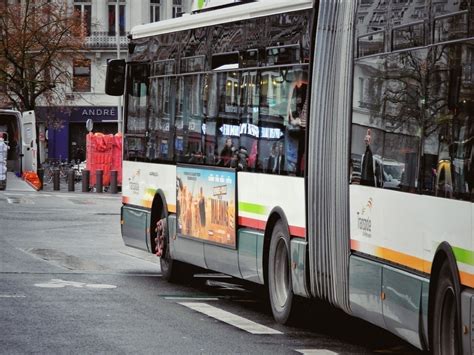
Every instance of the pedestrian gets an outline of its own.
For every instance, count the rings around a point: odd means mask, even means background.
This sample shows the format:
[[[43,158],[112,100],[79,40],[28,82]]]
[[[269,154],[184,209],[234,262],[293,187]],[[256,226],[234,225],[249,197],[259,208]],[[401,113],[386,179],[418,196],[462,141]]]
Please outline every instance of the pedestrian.
[[[369,128],[365,137],[364,142],[366,146],[366,149],[362,158],[361,171],[361,180],[360,184],[368,186],[375,186],[375,180],[374,167],[373,156],[371,148],[371,143],[372,139],[371,134],[371,129]]]
[[[8,151],[9,147],[8,146],[4,140],[4,134],[0,132],[0,190],[4,190],[6,189],[7,177],[7,159]]]

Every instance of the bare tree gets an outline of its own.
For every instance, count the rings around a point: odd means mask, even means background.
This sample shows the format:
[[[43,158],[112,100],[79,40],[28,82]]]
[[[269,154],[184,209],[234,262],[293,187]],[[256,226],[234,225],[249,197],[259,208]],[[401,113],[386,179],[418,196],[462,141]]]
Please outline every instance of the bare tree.
[[[66,1],[56,0],[24,0],[19,4],[9,4],[0,1],[0,104],[12,106],[20,110],[33,110],[39,103],[43,106],[49,106],[63,102],[66,91],[72,87],[72,64],[74,60],[80,60],[84,58],[85,29],[79,13],[75,12],[68,6]]]

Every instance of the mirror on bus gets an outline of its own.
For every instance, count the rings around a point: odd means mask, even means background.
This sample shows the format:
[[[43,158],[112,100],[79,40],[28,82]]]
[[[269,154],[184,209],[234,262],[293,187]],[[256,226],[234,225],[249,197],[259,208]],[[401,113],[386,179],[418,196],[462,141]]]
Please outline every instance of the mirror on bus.
[[[106,94],[113,96],[119,96],[123,95],[124,91],[125,77],[125,59],[113,59],[107,62],[107,68],[106,75],[105,90]]]

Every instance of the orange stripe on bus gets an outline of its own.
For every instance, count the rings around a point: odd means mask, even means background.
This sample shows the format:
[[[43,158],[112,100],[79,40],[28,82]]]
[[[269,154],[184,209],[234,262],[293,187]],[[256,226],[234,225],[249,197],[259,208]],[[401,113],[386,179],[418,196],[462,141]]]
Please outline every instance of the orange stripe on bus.
[[[474,275],[463,271],[460,271],[460,280],[461,284],[471,287],[474,287]]]
[[[141,203],[142,206],[147,208],[151,208],[152,206],[152,201],[150,200],[142,200]]]
[[[176,213],[176,205],[169,204],[167,206],[169,214],[170,213]]]
[[[428,272],[432,269],[430,264],[428,270],[424,269],[429,265],[423,259],[399,252],[390,249],[378,247],[377,249],[380,250],[381,256],[383,258],[399,264],[404,265],[416,270],[424,272]]]
[[[399,252],[391,249],[385,248],[351,239],[351,249],[357,251],[363,252],[395,263],[409,267],[415,270],[424,272],[429,273],[431,269],[431,264],[423,259]]]
[[[355,240],[351,240],[351,249],[367,253],[367,249],[372,249],[374,256],[402,265],[406,266],[415,270],[429,274],[431,273],[432,263],[423,259],[386,248],[379,247],[364,243]],[[460,283],[466,286],[474,287],[474,275],[460,270]]]

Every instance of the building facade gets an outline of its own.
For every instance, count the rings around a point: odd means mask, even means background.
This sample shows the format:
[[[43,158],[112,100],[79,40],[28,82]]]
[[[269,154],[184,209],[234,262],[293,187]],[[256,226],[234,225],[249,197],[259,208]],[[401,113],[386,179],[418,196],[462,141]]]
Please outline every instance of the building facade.
[[[85,150],[86,120],[91,119],[94,123],[93,132],[112,133],[117,133],[119,129],[118,98],[105,95],[105,75],[107,61],[118,57],[127,57],[127,36],[130,30],[134,26],[180,16],[191,9],[191,0],[67,0],[72,8],[81,14],[86,30],[86,45],[89,50],[85,59],[71,63],[73,85],[66,97],[65,102],[55,107],[39,107],[36,111],[39,130],[39,146],[41,162],[50,159],[60,160],[85,159]],[[116,24],[118,17],[119,45],[117,47]],[[46,126],[45,121],[57,123],[53,126]]]

